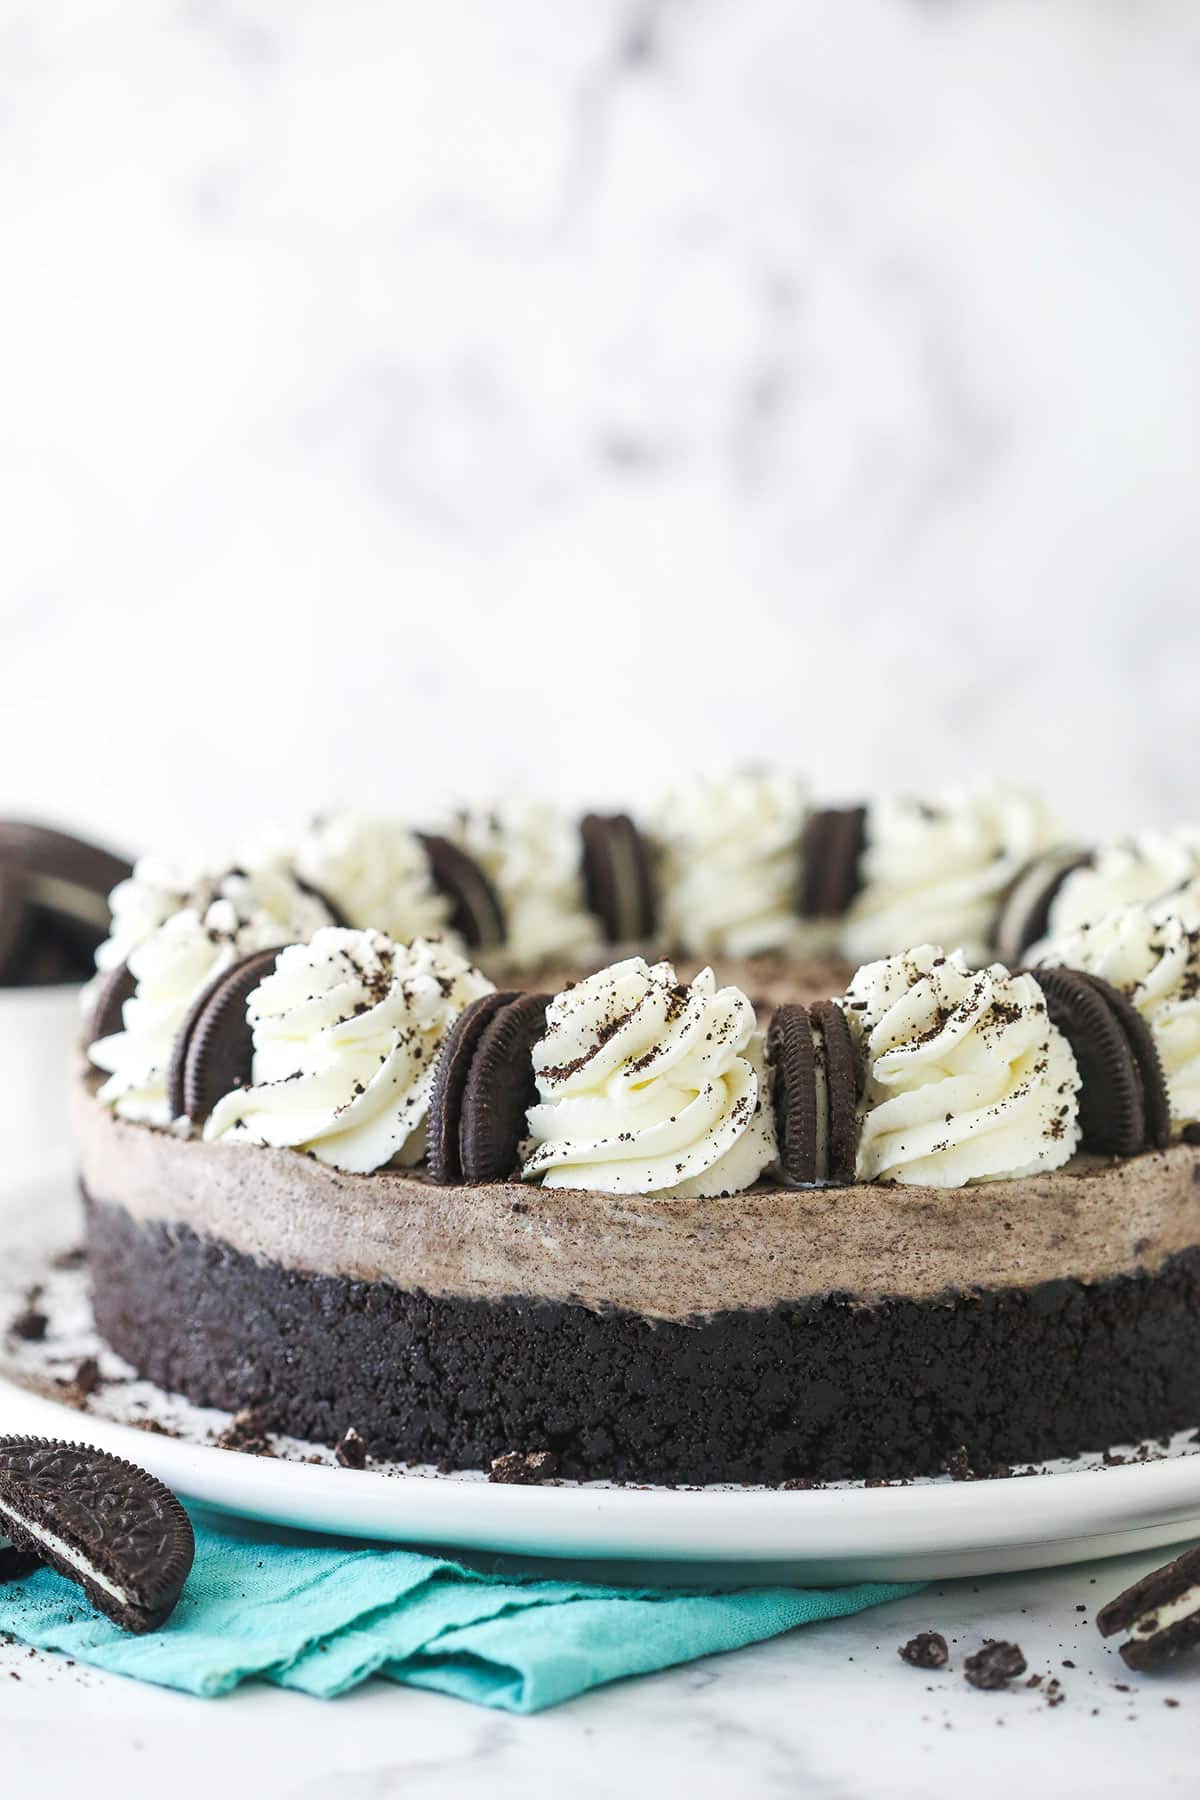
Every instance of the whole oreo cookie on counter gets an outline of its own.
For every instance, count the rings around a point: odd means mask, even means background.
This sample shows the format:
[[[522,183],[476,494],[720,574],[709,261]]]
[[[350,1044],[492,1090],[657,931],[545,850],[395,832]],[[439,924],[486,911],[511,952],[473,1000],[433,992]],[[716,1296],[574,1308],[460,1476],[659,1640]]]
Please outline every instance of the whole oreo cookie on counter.
[[[0,820],[0,985],[48,985],[85,980],[93,973],[93,957],[109,928],[108,894],[116,884],[132,873],[129,861],[81,838],[48,827],[17,820]]]
[[[39,1439],[0,1437],[0,1526],[17,1552],[39,1559],[81,1587],[92,1604],[123,1629],[139,1634],[157,1629],[172,1613],[192,1566],[195,1545],[190,1520],[177,1498],[160,1482],[146,1472],[114,1456],[89,1447]]]
[[[1096,1627],[1105,1638],[1119,1632],[1130,1632],[1128,1640],[1120,1646],[1120,1655],[1129,1668],[1150,1672],[1181,1653],[1200,1645],[1200,1547],[1195,1547],[1139,1580],[1100,1609],[1096,1616]]]

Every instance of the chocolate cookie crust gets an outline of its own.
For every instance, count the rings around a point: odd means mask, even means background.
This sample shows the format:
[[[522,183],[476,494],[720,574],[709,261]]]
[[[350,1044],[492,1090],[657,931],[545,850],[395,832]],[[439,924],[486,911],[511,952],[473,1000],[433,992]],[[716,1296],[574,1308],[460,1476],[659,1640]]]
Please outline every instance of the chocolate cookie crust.
[[[352,1417],[377,1456],[482,1468],[515,1445],[549,1446],[565,1476],[694,1481],[877,1477],[936,1472],[963,1446],[974,1468],[1079,1451],[1175,1430],[1200,1418],[1200,1248],[1174,1255],[1156,1274],[1136,1273],[1089,1285],[1067,1280],[934,1302],[890,1300],[865,1308],[838,1294],[747,1312],[724,1312],[692,1324],[657,1321],[555,1301],[443,1299],[377,1282],[309,1275],[253,1259],[181,1226],[136,1222],[122,1207],[87,1202],[97,1324],[107,1341],[146,1377],[201,1404],[256,1408],[276,1428],[332,1444]]]

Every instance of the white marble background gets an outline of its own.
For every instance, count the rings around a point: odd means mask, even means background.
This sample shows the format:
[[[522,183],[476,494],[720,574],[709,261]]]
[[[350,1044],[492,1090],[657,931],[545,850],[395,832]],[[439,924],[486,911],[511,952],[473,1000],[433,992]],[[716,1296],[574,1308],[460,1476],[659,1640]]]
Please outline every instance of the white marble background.
[[[571,798],[640,800],[685,769],[764,755],[798,762],[828,798],[886,785],[933,786],[977,770],[1045,780],[1067,814],[1087,829],[1200,813],[1195,789],[1200,437],[1200,12],[1187,0],[573,0],[0,0],[0,807],[88,822],[132,843],[178,841],[349,795],[419,817],[449,796],[531,785]]]

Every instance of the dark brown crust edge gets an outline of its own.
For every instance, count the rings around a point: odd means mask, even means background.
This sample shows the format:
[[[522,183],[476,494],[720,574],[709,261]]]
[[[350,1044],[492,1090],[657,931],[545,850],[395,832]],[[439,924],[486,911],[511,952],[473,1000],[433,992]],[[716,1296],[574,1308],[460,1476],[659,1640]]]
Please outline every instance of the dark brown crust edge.
[[[791,1478],[890,1477],[935,1473],[962,1450],[976,1470],[1170,1433],[1200,1420],[1200,1248],[1184,1250],[1154,1274],[1132,1273],[1090,1285],[1068,1280],[933,1301],[886,1301],[864,1308],[842,1294],[675,1324],[517,1296],[494,1300],[441,1299],[381,1283],[302,1274],[247,1257],[177,1224],[138,1224],[120,1206],[87,1202],[96,1320],[103,1337],[146,1377],[203,1405],[259,1407],[274,1427],[331,1444],[353,1423],[380,1457],[479,1468],[511,1449],[551,1448],[565,1476],[688,1482],[775,1482]]]

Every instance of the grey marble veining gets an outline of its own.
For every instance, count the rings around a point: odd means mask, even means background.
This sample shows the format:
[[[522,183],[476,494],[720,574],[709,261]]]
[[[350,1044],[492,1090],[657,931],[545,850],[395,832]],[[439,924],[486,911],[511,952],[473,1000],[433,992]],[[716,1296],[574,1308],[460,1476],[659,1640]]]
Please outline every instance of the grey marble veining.
[[[81,10],[68,0],[11,0],[0,12],[0,284],[1,805],[85,820],[135,842],[223,838],[229,819],[291,814],[345,795],[419,814],[451,796],[514,786],[638,801],[685,769],[764,755],[797,761],[827,795],[886,785],[934,786],[982,770],[1043,781],[1082,830],[1195,814],[1191,750],[1197,642],[1200,255],[1192,175],[1200,145],[1200,22],[1179,0],[1137,5],[657,0],[322,6],[317,0],[144,0]]]

